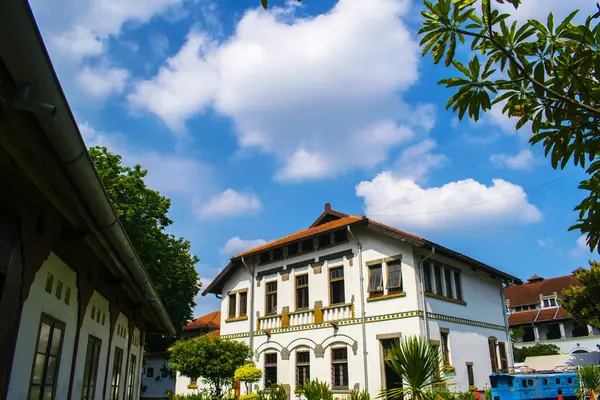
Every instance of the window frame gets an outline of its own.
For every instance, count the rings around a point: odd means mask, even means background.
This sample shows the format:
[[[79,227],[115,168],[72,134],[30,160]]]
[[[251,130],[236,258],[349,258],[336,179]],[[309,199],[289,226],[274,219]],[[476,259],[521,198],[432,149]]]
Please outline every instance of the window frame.
[[[506,346],[505,342],[498,341],[497,344],[499,356],[500,367],[503,372],[507,372],[509,367],[508,362],[508,355]]]
[[[60,371],[60,363],[62,355],[63,346],[66,327],[66,323],[51,316],[45,313],[41,313],[36,342],[34,350],[34,354],[30,376],[28,387],[27,399],[31,399],[31,394],[33,386],[40,386],[40,399],[46,386],[52,386],[52,392],[51,399],[55,399],[57,382],[58,382],[58,375]],[[56,360],[57,360],[54,375],[54,379],[51,385],[46,385],[46,375],[50,357],[48,356],[50,351],[55,332],[55,330],[61,330],[61,335]],[[44,357],[44,362],[42,375],[40,384],[34,384],[33,381],[38,354],[42,354]],[[50,325],[50,331],[44,353],[40,353],[38,349],[40,342],[40,336],[43,324]]]
[[[265,316],[273,315],[277,315],[277,298],[278,282],[276,279],[265,283]],[[269,310],[269,298],[272,296],[274,300],[272,304],[274,309]],[[274,285],[275,289],[270,291],[269,289],[269,285]]]
[[[102,340],[96,336],[89,334],[87,344],[84,365],[84,370],[81,396],[82,400],[94,400],[97,386],[97,378],[98,378],[100,355],[102,351]],[[90,349],[92,352],[90,355]]]
[[[493,373],[498,372],[499,368],[498,362],[497,347],[497,339],[493,337],[489,337],[491,338],[488,338],[488,346],[489,350],[490,360],[492,371]]]
[[[129,375],[127,385],[127,389],[126,398],[129,400],[134,400],[135,386],[135,375],[137,364],[137,358],[136,354],[130,354]]]
[[[310,306],[309,274],[306,273],[295,275],[294,279],[295,285],[295,311],[304,310],[308,310]],[[302,297],[305,297],[306,301],[306,304],[298,304]],[[304,279],[302,278],[306,278],[306,283],[299,284],[299,279]],[[305,296],[299,296],[301,291],[304,292],[305,290]]]
[[[445,282],[445,296],[450,298],[457,299],[454,295],[453,282],[453,275],[454,271],[450,268],[445,266],[442,266],[443,273],[444,277],[443,278]]]
[[[239,316],[240,318],[245,317],[247,317],[248,305],[248,294],[247,290],[241,290],[243,291],[238,291],[239,299],[238,298],[239,306]]]
[[[367,289],[369,298],[374,298],[383,296],[385,288],[384,285],[383,266],[383,263],[368,265],[368,282]],[[379,270],[380,278],[379,286],[372,288],[371,283],[372,277],[375,270]]]
[[[228,294],[228,319],[235,319],[237,315],[237,293],[230,293],[232,294]],[[233,316],[232,314],[233,311]]]
[[[449,333],[449,329],[441,328],[440,331],[440,350],[442,357],[442,361],[444,366],[452,366],[451,359],[450,346]]]
[[[474,369],[473,363],[471,362],[466,362],[467,371],[468,385],[471,386],[475,386]]]
[[[388,293],[392,293],[403,292],[402,266],[402,259],[397,259],[386,263],[387,280],[387,287]],[[398,267],[399,281],[398,286],[392,286],[391,283],[392,272],[391,267]]]
[[[278,374],[278,359],[277,352],[269,352],[264,354],[264,370],[263,368],[264,374],[264,388],[271,388],[272,384],[277,384]],[[275,382],[267,381],[268,376],[267,369],[274,369]],[[268,357],[274,357],[275,362],[268,362]]]
[[[336,305],[345,304],[345,276],[344,265],[339,265],[333,266],[328,269],[329,291],[329,305]],[[341,285],[341,302],[334,302],[333,299],[334,287],[338,282],[342,282]],[[332,278],[332,271],[336,271],[341,270],[343,275],[340,277]]]
[[[121,385],[122,377],[122,373],[124,353],[124,349],[117,346],[114,347],[113,362],[113,366],[111,374],[110,389],[110,400],[117,400],[119,397],[119,393]],[[117,356],[119,350],[119,358]]]
[[[433,293],[433,275],[431,269],[431,267],[432,263],[428,261],[423,264],[423,272],[424,288],[426,293]]]
[[[306,382],[310,380],[310,350],[296,350],[296,386],[303,386]],[[300,355],[304,356],[304,355],[308,356],[306,361],[299,361]]]
[[[334,390],[345,390],[349,389],[349,370],[348,347],[346,346],[341,346],[337,347],[332,347],[331,352],[331,388]],[[335,350],[344,350],[346,355],[346,359],[341,359],[335,360],[334,356]],[[336,367],[341,365],[341,385],[337,385],[335,380],[336,376]],[[346,378],[346,382],[344,382],[344,378]]]
[[[443,280],[443,276],[442,265],[438,263],[434,263],[433,266],[433,271],[435,286],[435,294],[445,297],[444,291]]]

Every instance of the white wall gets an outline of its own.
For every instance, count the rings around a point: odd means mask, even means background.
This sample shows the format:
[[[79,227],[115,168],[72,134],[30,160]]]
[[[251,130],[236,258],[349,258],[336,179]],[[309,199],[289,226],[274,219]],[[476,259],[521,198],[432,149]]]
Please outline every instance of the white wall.
[[[109,379],[107,385],[106,398],[110,398],[110,384],[112,376],[113,367],[115,360],[115,348],[118,347],[123,350],[123,359],[121,367],[121,380],[119,386],[119,398],[121,398],[125,392],[125,390],[127,379],[127,372],[126,367],[127,363],[128,335],[128,319],[123,313],[119,312],[119,316],[117,317],[117,321],[114,328],[111,347],[111,355],[109,364]],[[121,328],[125,329],[123,332]]]
[[[200,377],[197,381],[197,389],[189,388],[188,387],[190,384],[190,378],[181,375],[177,372],[175,380],[175,394],[181,394],[185,395],[197,393],[204,389],[209,389],[209,385],[203,383]],[[225,388],[223,388],[223,391],[228,390]]]
[[[73,397],[81,397],[83,386],[84,371],[87,352],[87,345],[90,334],[101,340],[101,345],[95,391],[95,396],[101,397],[104,385],[104,379],[106,370],[105,366],[107,361],[110,326],[109,304],[108,300],[98,293],[94,291],[87,308],[80,332],[79,343],[73,387]],[[92,320],[92,310],[94,310],[94,317]]]
[[[143,372],[141,380],[143,386],[147,386],[146,390],[140,394],[141,398],[162,398],[166,397],[166,391],[169,390],[175,392],[175,377],[163,376],[162,375],[161,369],[164,365],[168,367],[168,360],[164,357],[154,357],[150,358],[148,357],[145,359]],[[153,368],[153,377],[147,377],[149,368]]]
[[[30,290],[28,299],[24,302],[21,318],[13,362],[7,399],[17,400],[26,399],[29,385],[40,322],[42,312],[47,314],[65,323],[65,329],[56,390],[56,399],[66,399],[67,395],[71,369],[73,345],[75,339],[77,319],[77,296],[76,273],[53,253],[51,253],[36,275]],[[46,281],[49,272],[53,275],[53,289],[51,295],[45,291]],[[56,288],[59,281],[63,284],[61,299],[56,298]],[[69,304],[65,304],[65,294],[68,287],[70,289]]]

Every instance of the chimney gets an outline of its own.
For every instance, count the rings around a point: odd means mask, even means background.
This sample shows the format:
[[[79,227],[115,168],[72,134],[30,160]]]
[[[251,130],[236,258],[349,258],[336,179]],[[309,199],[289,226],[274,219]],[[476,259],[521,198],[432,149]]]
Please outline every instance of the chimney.
[[[324,207],[324,211],[327,212],[331,210],[331,206],[330,203],[325,203]]]

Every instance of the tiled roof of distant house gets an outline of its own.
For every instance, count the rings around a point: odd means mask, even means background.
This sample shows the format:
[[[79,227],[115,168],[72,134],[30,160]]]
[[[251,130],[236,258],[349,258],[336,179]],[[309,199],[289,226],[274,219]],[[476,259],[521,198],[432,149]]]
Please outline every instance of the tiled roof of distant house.
[[[555,292],[560,299],[561,292],[568,287],[581,285],[575,274],[545,279],[539,277],[535,275],[526,282],[520,285],[513,285],[505,289],[505,297],[509,302],[509,307],[515,307],[525,305],[537,304],[540,303],[540,296],[552,296]]]
[[[215,311],[208,314],[198,318],[188,323],[182,330],[192,330],[205,328],[212,329],[220,329],[221,311]]]

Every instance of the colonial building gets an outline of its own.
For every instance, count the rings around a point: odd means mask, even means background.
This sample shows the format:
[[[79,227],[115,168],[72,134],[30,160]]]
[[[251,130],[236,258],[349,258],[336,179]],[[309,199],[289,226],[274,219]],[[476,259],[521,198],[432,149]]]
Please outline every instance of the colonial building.
[[[181,335],[181,340],[187,340],[207,334],[216,335],[220,335],[221,311],[215,311],[213,312],[198,318],[192,321],[185,326]],[[193,379],[177,374],[175,385],[175,394],[188,394],[197,393],[200,388],[208,387],[202,383],[201,379]]]
[[[521,337],[515,337],[515,346],[521,347],[534,345],[538,343],[553,344],[557,345],[563,354],[582,353],[597,351],[600,344],[600,332],[590,326],[580,324],[570,318],[560,304],[562,291],[568,287],[580,285],[576,275],[583,268],[579,268],[569,275],[546,279],[535,275],[522,284],[509,287],[505,290],[505,294],[509,316],[509,323],[511,328],[522,327],[525,334]]]
[[[465,390],[485,387],[491,371],[510,367],[511,360],[502,287],[517,279],[481,262],[422,238],[360,216],[351,216],[334,210],[326,203],[323,213],[306,229],[234,256],[231,261],[202,294],[212,293],[221,299],[221,337],[245,341],[254,349],[256,362],[264,371],[264,379],[258,387],[264,387],[276,382],[284,385],[291,393],[310,377],[328,381],[337,397],[354,388],[367,389],[374,397],[382,389],[396,387],[401,384],[399,378],[385,363],[387,349],[397,339],[414,335],[421,336],[440,346],[444,360],[442,368],[453,390]]]
[[[117,218],[94,168],[52,66],[28,4],[25,0],[0,1],[0,94],[0,322],[0,398],[12,400],[37,399],[137,399],[139,394],[143,346],[146,334],[174,334],[174,329],[137,255]]]

